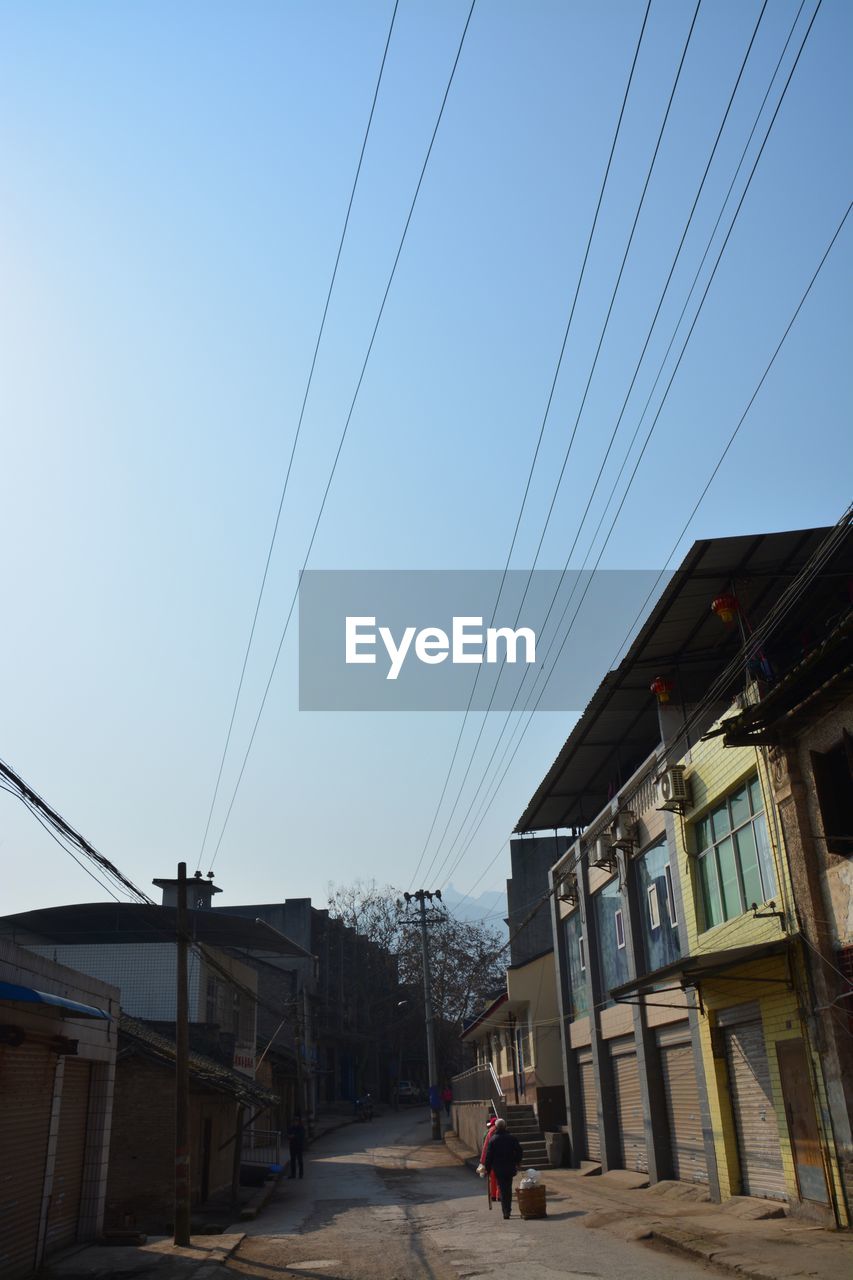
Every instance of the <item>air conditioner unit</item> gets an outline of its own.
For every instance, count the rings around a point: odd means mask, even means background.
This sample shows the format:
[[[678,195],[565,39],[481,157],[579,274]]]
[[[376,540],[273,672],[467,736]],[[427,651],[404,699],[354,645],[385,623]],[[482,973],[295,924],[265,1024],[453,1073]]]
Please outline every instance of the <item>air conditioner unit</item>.
[[[690,787],[689,780],[685,778],[685,770],[683,766],[677,765],[671,765],[657,780],[658,792],[661,803],[661,808],[672,811],[679,811],[690,802]]]
[[[616,860],[615,851],[609,835],[604,834],[597,837],[593,850],[593,865],[608,871],[613,871],[616,867]]]
[[[575,905],[578,901],[578,885],[576,876],[572,874],[566,874],[559,879],[557,883],[557,895],[560,900],[570,905]]]
[[[636,839],[636,816],[633,811],[626,809],[619,812],[611,828],[612,843],[614,847],[631,850]]]

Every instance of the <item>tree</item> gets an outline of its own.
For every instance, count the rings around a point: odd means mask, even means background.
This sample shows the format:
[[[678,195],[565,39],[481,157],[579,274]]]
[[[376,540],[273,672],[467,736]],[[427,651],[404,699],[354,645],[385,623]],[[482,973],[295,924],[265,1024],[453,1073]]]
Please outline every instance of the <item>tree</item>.
[[[459,1037],[466,1021],[481,1011],[498,990],[505,988],[505,948],[499,932],[481,923],[461,920],[453,916],[438,902],[429,931],[432,996],[440,1070],[445,1077],[459,1069],[463,1055]],[[400,983],[407,988],[411,1014],[423,1013],[423,977],[419,914],[414,903],[408,910],[399,891],[390,885],[378,886],[375,881],[357,881],[350,885],[329,885],[328,901],[329,913],[396,956]],[[417,1018],[412,1019],[414,1035],[419,1035]]]

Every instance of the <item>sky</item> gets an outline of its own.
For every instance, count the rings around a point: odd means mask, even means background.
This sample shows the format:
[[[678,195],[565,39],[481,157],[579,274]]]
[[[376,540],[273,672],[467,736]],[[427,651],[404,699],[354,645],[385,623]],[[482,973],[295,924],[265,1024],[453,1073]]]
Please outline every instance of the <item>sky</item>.
[[[457,0],[400,0],[207,847],[201,847],[248,633],[394,5],[364,0],[66,4],[0,5],[0,531],[3,538],[0,757],[142,888],[183,860],[206,873],[231,798],[469,10]],[[502,569],[507,559],[646,5],[636,0],[477,0],[308,564],[324,569]],[[653,1],[511,564],[530,569],[572,429],[578,427],[538,565],[582,565],[800,1],[769,0],[668,294],[585,526],[579,524],[760,11],[755,0],[703,0],[583,412],[576,418],[695,6],[687,0]],[[482,716],[471,716],[432,838],[428,840],[463,714],[299,712],[296,622],[289,631],[215,863],[222,904],[309,895],[322,905],[329,884],[369,879],[403,888],[502,889],[512,828],[572,727],[574,713],[538,713],[461,861],[445,857],[506,717],[491,714],[456,812],[449,817]],[[657,424],[600,562],[609,569],[661,569],[851,200],[849,55],[853,9],[846,0],[823,0]],[[850,500],[852,218],[845,227],[673,562],[694,539],[833,523]],[[11,795],[0,792],[0,843],[7,912],[106,897]],[[815,4],[807,0],[722,226],[726,229]],[[723,239],[718,232],[700,289]]]

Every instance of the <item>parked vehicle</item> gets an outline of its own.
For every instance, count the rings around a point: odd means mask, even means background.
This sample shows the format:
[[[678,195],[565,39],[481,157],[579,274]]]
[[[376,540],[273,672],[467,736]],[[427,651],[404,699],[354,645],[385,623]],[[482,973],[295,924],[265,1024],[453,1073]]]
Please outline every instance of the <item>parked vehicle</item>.
[[[397,1096],[400,1103],[412,1104],[422,1102],[423,1100],[423,1091],[412,1082],[408,1080],[399,1080],[398,1085]]]

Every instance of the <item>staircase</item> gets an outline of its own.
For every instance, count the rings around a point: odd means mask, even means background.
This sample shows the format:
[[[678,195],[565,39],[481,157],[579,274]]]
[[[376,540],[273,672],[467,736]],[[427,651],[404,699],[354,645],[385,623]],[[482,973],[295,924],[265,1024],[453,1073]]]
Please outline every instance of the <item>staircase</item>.
[[[520,1143],[523,1149],[523,1157],[522,1168],[546,1169],[550,1167],[547,1156],[545,1141],[537,1121],[532,1105],[525,1104],[517,1105],[507,1104],[506,1111],[507,1129]]]

